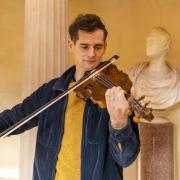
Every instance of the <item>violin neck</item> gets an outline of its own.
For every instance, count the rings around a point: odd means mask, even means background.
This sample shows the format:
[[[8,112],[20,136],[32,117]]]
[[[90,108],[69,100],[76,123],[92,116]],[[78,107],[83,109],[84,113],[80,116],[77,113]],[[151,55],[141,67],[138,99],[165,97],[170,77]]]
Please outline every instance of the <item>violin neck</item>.
[[[135,99],[129,92],[125,92],[125,96],[130,106],[130,108],[131,110],[136,112],[140,118],[144,118],[149,121],[151,121],[154,117],[152,113],[152,109],[150,108],[143,107],[138,100]],[[96,77],[96,80],[106,88],[108,89],[113,87],[117,85],[111,81],[111,80],[106,77],[105,77],[102,75]]]

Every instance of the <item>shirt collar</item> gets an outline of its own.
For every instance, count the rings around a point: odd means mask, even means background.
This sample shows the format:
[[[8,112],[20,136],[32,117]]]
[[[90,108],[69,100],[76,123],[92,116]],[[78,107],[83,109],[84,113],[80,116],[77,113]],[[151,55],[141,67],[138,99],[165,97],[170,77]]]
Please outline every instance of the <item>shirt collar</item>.
[[[63,73],[61,77],[57,79],[57,80],[53,86],[52,89],[55,91],[63,91],[68,89],[68,86],[70,82],[74,77],[75,71],[75,65],[71,67],[69,69]]]

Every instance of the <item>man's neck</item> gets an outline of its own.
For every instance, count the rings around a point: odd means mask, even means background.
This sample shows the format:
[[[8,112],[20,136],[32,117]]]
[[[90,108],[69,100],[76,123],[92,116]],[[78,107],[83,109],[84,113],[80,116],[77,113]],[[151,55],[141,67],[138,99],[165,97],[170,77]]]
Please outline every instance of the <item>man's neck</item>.
[[[76,71],[74,77],[76,81],[76,82],[80,80],[84,75],[85,72],[81,71],[76,69]]]
[[[163,57],[155,58],[151,59],[146,71],[146,73],[154,73],[154,74],[158,73],[158,74],[160,73],[162,75],[166,74],[171,71],[171,69],[168,65],[165,58],[166,58],[164,55]]]

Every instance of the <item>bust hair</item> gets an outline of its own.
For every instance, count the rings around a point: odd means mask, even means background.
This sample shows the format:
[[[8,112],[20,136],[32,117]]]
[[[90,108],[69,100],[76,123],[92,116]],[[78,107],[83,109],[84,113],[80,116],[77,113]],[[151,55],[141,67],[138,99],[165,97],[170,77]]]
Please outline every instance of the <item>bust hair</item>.
[[[171,42],[171,35],[165,28],[158,26],[156,27],[154,27],[151,32],[150,34],[158,33],[162,35],[165,39],[168,45],[170,46]]]

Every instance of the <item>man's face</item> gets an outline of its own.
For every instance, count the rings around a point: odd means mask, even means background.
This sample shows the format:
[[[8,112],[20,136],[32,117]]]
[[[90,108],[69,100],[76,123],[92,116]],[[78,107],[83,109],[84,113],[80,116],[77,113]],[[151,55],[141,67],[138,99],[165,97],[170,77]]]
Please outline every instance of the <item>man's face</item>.
[[[106,43],[104,39],[104,33],[102,30],[98,30],[89,33],[84,31],[79,30],[78,35],[79,36],[78,40],[74,43],[74,42],[70,40],[69,43],[69,50],[73,52],[75,57],[76,71],[77,71],[83,74],[87,71],[91,70],[98,66],[105,52],[106,47]]]
[[[158,57],[165,53],[167,53],[168,44],[166,36],[165,38],[162,33],[154,32],[155,33],[151,33],[149,37],[147,38],[146,43],[146,52],[147,56],[152,57]]]

